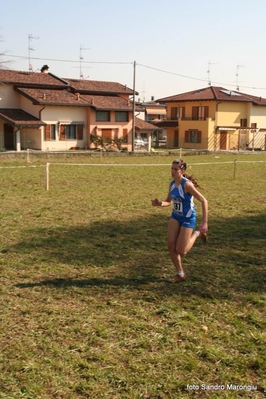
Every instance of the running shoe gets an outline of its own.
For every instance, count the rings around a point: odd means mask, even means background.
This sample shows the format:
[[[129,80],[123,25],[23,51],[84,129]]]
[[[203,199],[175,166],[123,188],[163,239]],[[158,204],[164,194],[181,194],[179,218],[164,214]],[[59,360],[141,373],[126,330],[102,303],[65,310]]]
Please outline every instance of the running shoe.
[[[184,276],[180,276],[178,273],[174,278],[170,279],[167,279],[166,282],[170,283],[174,283],[184,281],[186,278],[185,274]]]
[[[202,232],[200,232],[200,237],[204,243],[207,243],[207,234]]]

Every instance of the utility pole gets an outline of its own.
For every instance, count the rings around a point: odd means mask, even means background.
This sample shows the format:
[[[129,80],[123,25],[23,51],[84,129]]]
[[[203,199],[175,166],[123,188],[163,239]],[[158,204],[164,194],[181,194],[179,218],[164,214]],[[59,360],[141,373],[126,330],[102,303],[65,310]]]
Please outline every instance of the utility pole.
[[[132,152],[134,152],[135,134],[135,92],[136,74],[136,61],[134,61],[133,66],[133,98],[132,121]]]

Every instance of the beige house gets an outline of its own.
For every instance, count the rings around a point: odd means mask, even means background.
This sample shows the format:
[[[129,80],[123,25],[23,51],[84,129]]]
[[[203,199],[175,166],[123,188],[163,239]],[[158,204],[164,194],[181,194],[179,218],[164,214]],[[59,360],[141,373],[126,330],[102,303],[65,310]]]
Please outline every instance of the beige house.
[[[123,146],[131,151],[133,142],[132,119],[133,111],[130,99],[133,94],[133,90],[119,83],[87,80],[63,79],[48,72],[48,66],[44,66],[41,72],[26,72],[0,69],[0,149],[13,150],[18,151],[28,149],[32,149],[44,151],[63,151],[73,149],[81,149],[92,148],[91,137],[98,136],[105,139],[124,138]],[[137,108],[136,111],[144,111]]]
[[[164,121],[156,126],[164,125],[167,130],[167,144],[168,148],[204,149],[215,150],[266,149],[266,99],[238,92],[225,89],[221,87],[209,87],[160,99],[157,102],[167,105],[167,115]]]

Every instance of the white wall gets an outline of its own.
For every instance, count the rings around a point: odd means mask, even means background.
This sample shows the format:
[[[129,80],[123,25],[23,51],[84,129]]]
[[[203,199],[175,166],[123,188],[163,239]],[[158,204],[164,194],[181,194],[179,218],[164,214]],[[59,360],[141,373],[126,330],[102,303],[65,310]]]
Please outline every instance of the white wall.
[[[5,84],[1,84],[0,82],[0,108],[11,108],[15,109],[16,108],[20,108],[19,103],[20,103],[19,99],[20,95],[16,92],[14,90],[12,85]]]
[[[40,117],[42,121],[48,124],[56,124],[56,140],[44,141],[45,135],[45,126],[41,130],[41,149],[45,151],[64,151],[68,150],[72,147],[77,147],[84,148],[87,139],[86,134],[86,107],[62,106],[46,106],[41,112]],[[84,124],[83,135],[83,140],[68,140],[60,141],[59,123],[73,123],[76,122],[81,122]]]
[[[257,128],[266,128],[266,106],[257,106],[251,105],[250,114],[250,124],[253,123],[257,123]]]

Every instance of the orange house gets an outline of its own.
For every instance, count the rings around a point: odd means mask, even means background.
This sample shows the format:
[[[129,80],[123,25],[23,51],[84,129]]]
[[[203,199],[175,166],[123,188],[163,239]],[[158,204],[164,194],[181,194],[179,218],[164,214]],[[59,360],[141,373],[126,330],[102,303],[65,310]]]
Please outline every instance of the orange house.
[[[209,87],[160,99],[156,101],[167,105],[167,115],[164,121],[156,126],[164,125],[167,130],[167,148],[179,148],[205,150],[225,150],[258,149],[265,150],[266,140],[266,99],[230,90],[220,87]]]

